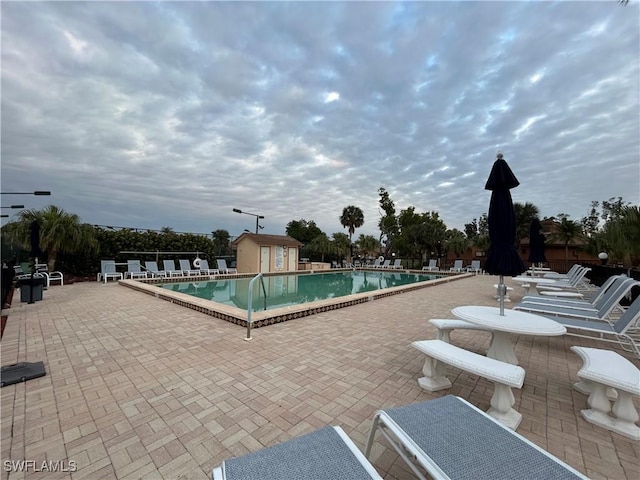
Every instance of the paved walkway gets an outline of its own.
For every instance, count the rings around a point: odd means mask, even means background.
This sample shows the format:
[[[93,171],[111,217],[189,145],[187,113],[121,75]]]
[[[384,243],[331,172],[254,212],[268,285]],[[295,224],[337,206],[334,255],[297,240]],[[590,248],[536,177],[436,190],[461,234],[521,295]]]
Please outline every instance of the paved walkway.
[[[205,479],[224,459],[260,449],[329,424],[340,425],[362,450],[365,444],[374,410],[451,394],[460,395],[486,411],[494,387],[488,381],[450,368],[453,388],[431,395],[418,387],[424,356],[409,346],[412,341],[436,336],[427,319],[450,317],[450,309],[463,304],[494,305],[496,277],[478,276],[254,330],[252,342],[244,341],[245,329],[114,284],[83,283],[49,288],[43,301],[23,305],[16,294],[1,345],[2,366],[22,361],[45,361],[47,376],[1,389],[1,439],[3,478],[144,479]],[[523,389],[514,391],[517,410],[524,414],[518,432],[592,478],[640,479],[640,444],[583,421],[579,412],[586,406],[586,397],[571,388],[581,361],[569,349],[570,345],[603,346],[594,342],[568,337],[517,337],[516,354],[527,373]],[[374,446],[372,462],[387,480],[415,478],[382,440]],[[451,335],[455,344],[481,353],[488,346],[488,333],[458,330]],[[7,472],[7,461],[31,460],[29,472]],[[76,472],[38,473],[43,461],[70,469]],[[522,288],[513,285],[512,300],[518,300]]]

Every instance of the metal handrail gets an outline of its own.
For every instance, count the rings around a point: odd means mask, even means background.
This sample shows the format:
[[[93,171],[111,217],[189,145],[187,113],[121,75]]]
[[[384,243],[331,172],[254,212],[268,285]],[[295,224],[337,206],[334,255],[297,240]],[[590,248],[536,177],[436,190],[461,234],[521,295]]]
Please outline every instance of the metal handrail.
[[[254,282],[259,279],[263,290],[264,296],[264,310],[268,309],[267,308],[267,298],[266,289],[264,283],[263,276],[262,272],[251,279],[249,283],[248,290],[248,297],[247,320],[247,335],[245,339],[247,341],[252,340],[251,335],[251,324],[252,306],[253,286]]]

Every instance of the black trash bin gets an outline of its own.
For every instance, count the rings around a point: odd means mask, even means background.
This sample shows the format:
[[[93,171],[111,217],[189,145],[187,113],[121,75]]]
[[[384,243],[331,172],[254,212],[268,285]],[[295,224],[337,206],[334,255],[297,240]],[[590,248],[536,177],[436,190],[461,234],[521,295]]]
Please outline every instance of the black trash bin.
[[[43,290],[47,280],[43,277],[34,277],[32,278],[25,278],[18,280],[17,285],[20,289],[20,301],[22,302],[39,301],[43,299]]]

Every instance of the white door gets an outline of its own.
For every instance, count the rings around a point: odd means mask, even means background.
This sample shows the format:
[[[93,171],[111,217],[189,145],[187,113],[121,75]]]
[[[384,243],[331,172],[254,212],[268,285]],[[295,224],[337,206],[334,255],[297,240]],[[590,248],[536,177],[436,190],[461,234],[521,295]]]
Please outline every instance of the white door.
[[[270,271],[270,247],[261,246],[260,249],[260,272],[265,272],[265,273]]]
[[[287,251],[288,259],[288,271],[296,271],[297,269],[297,249],[295,248],[288,248],[288,253]]]

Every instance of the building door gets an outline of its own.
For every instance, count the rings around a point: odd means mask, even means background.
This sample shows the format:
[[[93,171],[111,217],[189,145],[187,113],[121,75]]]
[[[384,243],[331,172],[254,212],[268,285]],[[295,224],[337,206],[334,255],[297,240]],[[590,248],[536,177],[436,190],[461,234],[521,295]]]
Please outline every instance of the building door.
[[[266,246],[261,246],[260,249],[260,272],[265,272],[265,273],[270,271],[270,247]]]
[[[297,269],[297,248],[288,248],[288,253],[287,251],[288,259],[288,271],[296,271]]]

